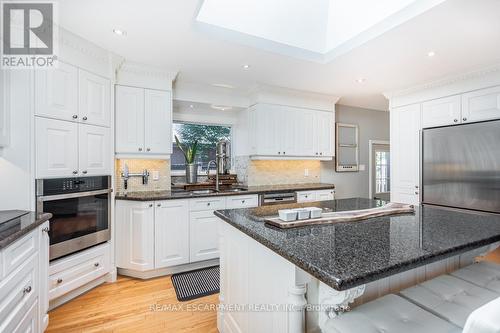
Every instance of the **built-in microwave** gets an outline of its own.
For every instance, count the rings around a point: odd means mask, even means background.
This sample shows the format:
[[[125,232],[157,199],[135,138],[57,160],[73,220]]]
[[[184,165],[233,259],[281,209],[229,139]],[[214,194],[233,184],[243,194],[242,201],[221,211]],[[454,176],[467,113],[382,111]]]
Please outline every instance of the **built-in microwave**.
[[[50,224],[49,236],[50,240],[50,261],[110,240],[111,186],[111,176],[92,176],[90,177],[65,178],[49,179],[40,179],[36,181],[36,188],[37,212],[44,212],[53,214]]]

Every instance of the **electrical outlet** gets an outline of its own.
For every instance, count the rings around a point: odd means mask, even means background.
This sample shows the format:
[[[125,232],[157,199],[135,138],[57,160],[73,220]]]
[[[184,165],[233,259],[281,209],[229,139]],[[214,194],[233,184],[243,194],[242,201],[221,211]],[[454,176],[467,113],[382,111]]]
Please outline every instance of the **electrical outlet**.
[[[157,170],[153,170],[152,173],[153,180],[158,181],[159,179],[159,171]]]
[[[365,171],[366,170],[366,166],[363,164],[359,164],[359,169],[358,167],[359,171]]]
[[[309,177],[309,169],[305,168],[307,169],[304,169],[304,177]]]

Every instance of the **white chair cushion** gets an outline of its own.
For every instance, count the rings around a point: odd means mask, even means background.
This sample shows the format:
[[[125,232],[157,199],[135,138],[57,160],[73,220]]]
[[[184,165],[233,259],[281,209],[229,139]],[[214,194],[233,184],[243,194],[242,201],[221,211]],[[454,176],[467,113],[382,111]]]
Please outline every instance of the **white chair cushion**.
[[[460,327],[464,327],[467,318],[474,310],[491,301],[497,298],[499,294],[460,279],[447,275],[443,275],[400,292],[401,295],[427,310],[428,310]]]
[[[452,275],[477,285],[496,292],[500,294],[500,265],[488,262],[482,262],[470,265],[450,274]]]
[[[461,332],[461,329],[445,321],[422,309],[408,301],[396,295],[388,295],[354,308],[351,312],[345,313],[335,318],[328,320],[324,328],[323,333],[412,333],[456,333]]]
[[[463,333],[500,333],[500,297],[492,301],[473,311],[468,318],[464,327]]]

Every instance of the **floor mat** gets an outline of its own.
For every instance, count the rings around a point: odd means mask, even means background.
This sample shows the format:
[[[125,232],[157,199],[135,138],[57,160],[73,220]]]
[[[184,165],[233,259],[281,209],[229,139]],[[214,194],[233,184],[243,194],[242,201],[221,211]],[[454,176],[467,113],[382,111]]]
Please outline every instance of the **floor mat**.
[[[220,288],[219,281],[220,272],[218,266],[211,267],[175,274],[171,277],[175,290],[178,301],[187,301],[206,296],[218,293]]]

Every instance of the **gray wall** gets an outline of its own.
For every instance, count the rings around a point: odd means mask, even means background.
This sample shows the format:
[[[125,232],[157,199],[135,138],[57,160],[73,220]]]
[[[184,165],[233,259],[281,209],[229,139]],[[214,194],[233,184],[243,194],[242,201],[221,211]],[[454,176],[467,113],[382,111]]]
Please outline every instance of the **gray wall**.
[[[346,106],[340,105],[336,105],[336,122],[354,124],[359,125],[359,163],[365,165],[365,171],[339,173],[335,172],[335,161],[321,162],[321,182],[335,184],[336,188],[336,198],[363,197],[368,197],[369,183],[369,140],[384,140],[389,141],[390,134],[389,127],[390,129],[389,112],[372,110]]]

